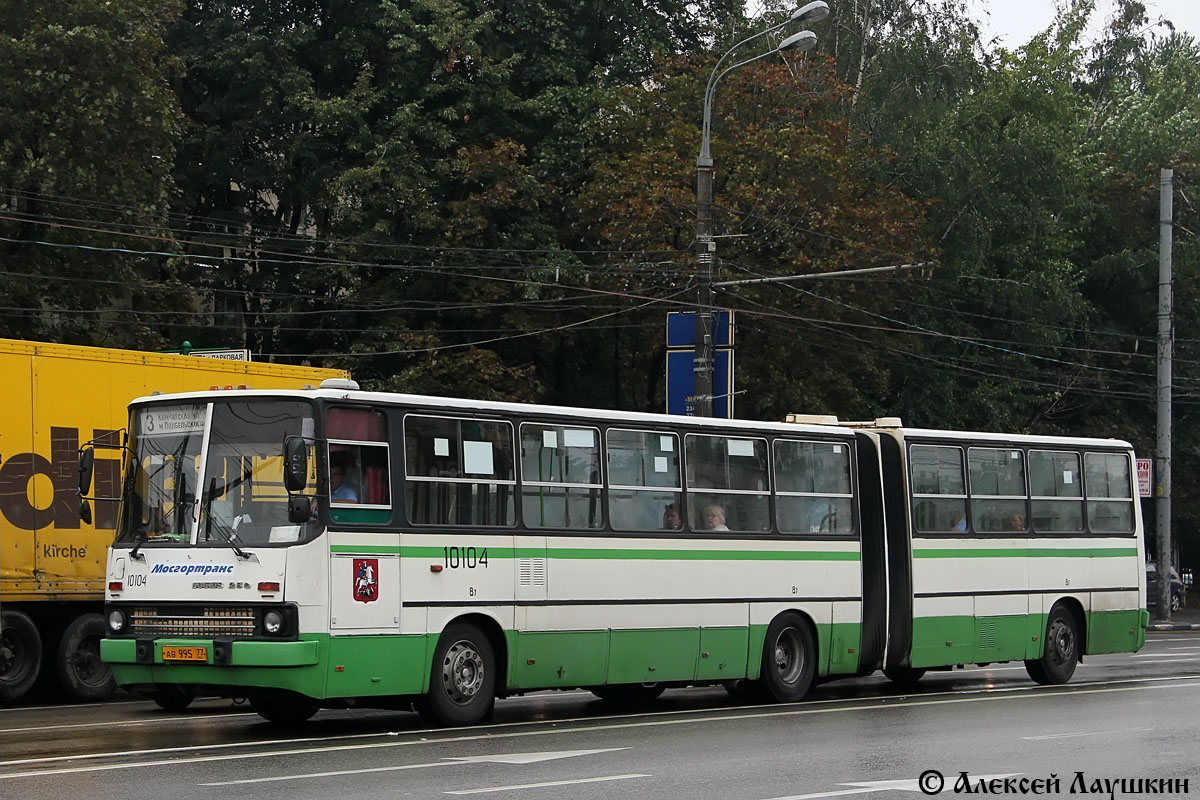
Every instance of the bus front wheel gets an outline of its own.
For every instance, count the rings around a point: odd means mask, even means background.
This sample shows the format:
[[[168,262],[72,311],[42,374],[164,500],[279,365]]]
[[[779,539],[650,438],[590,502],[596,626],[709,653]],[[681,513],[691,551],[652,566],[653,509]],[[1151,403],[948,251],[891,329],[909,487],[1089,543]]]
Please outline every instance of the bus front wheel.
[[[458,624],[450,627],[442,635],[435,649],[428,692],[416,705],[422,717],[432,724],[447,726],[472,725],[490,715],[495,701],[496,662],[492,646],[486,635],[474,625]]]
[[[292,692],[264,693],[250,697],[252,708],[267,721],[276,725],[288,727],[298,726],[308,721],[320,709],[320,703],[313,698]]]
[[[1048,618],[1044,641],[1044,652],[1039,659],[1028,660],[1024,661],[1027,672],[1036,683],[1044,685],[1058,685],[1067,683],[1073,675],[1079,660],[1080,650],[1080,640],[1077,621],[1072,613],[1060,606],[1052,609]]]
[[[768,627],[764,647],[762,670],[763,685],[770,697],[778,702],[793,702],[801,700],[809,691],[815,678],[817,651],[811,629],[803,618],[794,613],[785,613],[776,618]]]

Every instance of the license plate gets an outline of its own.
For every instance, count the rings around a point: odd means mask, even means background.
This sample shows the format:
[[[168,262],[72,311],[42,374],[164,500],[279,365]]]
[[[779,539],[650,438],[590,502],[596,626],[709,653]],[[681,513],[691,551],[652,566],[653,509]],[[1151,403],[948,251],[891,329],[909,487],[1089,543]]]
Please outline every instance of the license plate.
[[[207,662],[207,648],[200,646],[162,646],[162,657],[164,661],[174,661]]]

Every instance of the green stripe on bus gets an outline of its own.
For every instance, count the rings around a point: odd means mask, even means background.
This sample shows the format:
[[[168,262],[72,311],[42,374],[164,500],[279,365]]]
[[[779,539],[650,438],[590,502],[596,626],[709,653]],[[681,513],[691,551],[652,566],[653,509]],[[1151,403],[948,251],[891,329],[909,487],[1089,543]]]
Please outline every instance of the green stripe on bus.
[[[1137,548],[1020,548],[929,549],[914,549],[913,554],[914,558],[1030,558],[1052,558],[1056,557],[1089,558],[1130,557],[1137,556]]]
[[[518,558],[544,558],[570,560],[658,560],[769,561],[860,561],[860,554],[856,551],[690,550],[610,548],[517,548],[485,546],[474,546],[479,553],[486,547],[489,558],[507,559]],[[331,553],[365,555],[392,554],[415,558],[442,558],[445,548],[436,546],[403,546],[331,545]],[[455,545],[461,549],[468,545]]]

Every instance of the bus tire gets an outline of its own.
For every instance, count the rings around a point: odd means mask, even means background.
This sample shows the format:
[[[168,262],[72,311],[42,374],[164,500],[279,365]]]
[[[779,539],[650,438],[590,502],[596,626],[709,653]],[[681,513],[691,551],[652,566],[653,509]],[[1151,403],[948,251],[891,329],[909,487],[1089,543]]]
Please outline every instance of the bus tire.
[[[0,613],[0,702],[16,701],[25,695],[33,685],[39,674],[42,655],[42,642],[37,627],[28,615],[18,610],[5,610]]]
[[[1025,666],[1028,674],[1036,683],[1044,685],[1060,685],[1068,682],[1076,669],[1080,654],[1080,640],[1078,624],[1073,614],[1061,606],[1055,606],[1049,614],[1044,640],[1044,651],[1039,659],[1025,660]]]
[[[195,694],[180,687],[170,686],[157,690],[142,692],[143,696],[152,701],[161,709],[168,712],[176,713],[181,712],[188,708],[195,699]]]
[[[100,613],[87,613],[76,618],[68,624],[61,637],[57,653],[56,668],[60,684],[67,696],[74,701],[96,701],[109,696],[116,690],[116,684],[109,666],[100,660],[100,643],[105,635],[105,625]]]
[[[293,692],[283,692],[281,693],[266,693],[254,695],[250,698],[251,707],[268,722],[278,726],[293,727],[301,725],[313,717],[320,708],[319,700]]]
[[[615,685],[593,687],[590,691],[600,699],[618,705],[636,706],[654,701],[665,691],[665,686],[658,683]]]
[[[923,668],[902,667],[885,668],[882,673],[894,684],[898,687],[904,689],[909,689],[915,687],[927,671]]]
[[[815,680],[817,650],[812,632],[806,620],[796,613],[788,612],[777,617],[767,629],[762,662],[762,683],[770,698],[778,702],[797,702],[807,695]]]
[[[429,690],[416,705],[419,714],[430,723],[441,726],[461,726],[475,724],[489,716],[494,708],[496,669],[493,648],[488,638],[478,627],[468,624],[455,624],[446,629],[440,637],[433,657]]]

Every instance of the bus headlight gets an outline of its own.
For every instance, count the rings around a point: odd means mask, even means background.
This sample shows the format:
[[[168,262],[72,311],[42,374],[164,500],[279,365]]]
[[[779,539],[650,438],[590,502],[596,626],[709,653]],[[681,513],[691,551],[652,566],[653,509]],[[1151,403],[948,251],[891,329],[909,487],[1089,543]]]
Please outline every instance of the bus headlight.
[[[263,628],[266,635],[273,636],[279,635],[282,631],[284,626],[284,620],[283,616],[280,612],[272,610],[267,612],[263,618]]]
[[[114,609],[109,612],[107,620],[108,631],[113,634],[118,634],[124,631],[127,623],[127,619],[125,614],[122,610]]]

